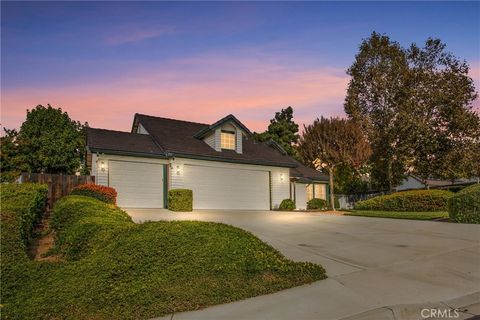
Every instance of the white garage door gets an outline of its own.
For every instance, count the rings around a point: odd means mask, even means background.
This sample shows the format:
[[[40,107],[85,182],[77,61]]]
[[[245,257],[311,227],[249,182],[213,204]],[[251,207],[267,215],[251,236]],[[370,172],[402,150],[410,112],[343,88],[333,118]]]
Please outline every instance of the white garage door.
[[[186,188],[193,190],[193,207],[196,209],[233,209],[256,210],[270,210],[270,204],[269,175],[268,171],[263,171],[223,168],[205,166],[185,165],[184,168]]]
[[[117,190],[117,204],[121,207],[150,208],[163,208],[163,165],[159,164],[138,162],[116,161],[109,161],[109,185]]]

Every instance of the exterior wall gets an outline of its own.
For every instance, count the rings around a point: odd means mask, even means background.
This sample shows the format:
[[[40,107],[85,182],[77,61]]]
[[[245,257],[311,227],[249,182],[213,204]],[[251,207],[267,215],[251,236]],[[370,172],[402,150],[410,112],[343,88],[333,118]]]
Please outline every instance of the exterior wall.
[[[294,183],[295,193],[294,191],[295,197],[296,210],[297,209],[304,210],[306,209],[307,199],[307,184],[298,183]]]
[[[169,180],[171,189],[181,188],[185,188],[185,180],[189,177],[185,177],[183,168],[185,164],[201,165],[208,166],[227,168],[248,169],[266,171],[270,172],[271,182],[271,192],[272,208],[277,208],[283,199],[289,198],[290,193],[289,188],[289,168],[254,165],[229,163],[223,162],[199,160],[182,158],[176,158],[170,162],[170,175]]]
[[[138,125],[137,132],[137,133],[142,134],[149,134],[147,130],[142,126],[143,125],[139,123]]]
[[[215,140],[214,148],[216,151],[221,152],[221,129],[219,128],[217,128],[214,133],[214,142]]]
[[[95,176],[96,184],[108,186],[109,182],[108,176],[109,162],[110,160],[114,160],[127,161],[138,162],[140,166],[142,162],[164,164],[168,164],[168,161],[164,159],[153,158],[139,157],[126,156],[103,154],[99,154],[99,156],[95,152],[92,156],[92,171],[91,175]]]
[[[422,189],[426,187],[420,182],[416,179],[410,176],[408,176],[407,179],[403,180],[403,181],[400,185],[396,187],[396,190],[399,191],[413,189]]]
[[[204,138],[204,140],[211,148],[215,149],[215,133],[213,133]]]

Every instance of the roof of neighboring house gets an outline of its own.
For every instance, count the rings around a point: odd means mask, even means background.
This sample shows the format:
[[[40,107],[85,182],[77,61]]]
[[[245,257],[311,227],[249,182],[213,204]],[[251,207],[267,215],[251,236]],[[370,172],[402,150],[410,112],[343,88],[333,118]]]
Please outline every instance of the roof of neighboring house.
[[[410,174],[410,178],[411,177],[423,184],[429,187],[434,187],[432,188],[438,187],[442,187],[460,185],[468,184],[476,182],[476,179],[466,179],[462,178],[460,179],[456,179],[453,181],[449,180],[435,179],[427,179],[424,181],[420,178],[412,174]]]
[[[160,156],[165,154],[149,135],[140,134],[125,132],[102,129],[91,128],[87,128],[86,134],[87,146],[93,151],[107,151],[131,153],[156,155]]]
[[[134,120],[132,132],[140,123],[149,134],[142,134],[90,128],[87,131],[87,145],[91,152],[101,152],[134,155],[142,155],[160,157],[182,157],[209,160],[241,163],[248,164],[279,166],[292,168],[291,175],[302,179],[327,180],[325,175],[313,169],[304,166],[294,159],[283,152],[274,144],[266,142],[256,142],[249,135],[250,131],[246,132],[247,136],[242,137],[242,154],[237,153],[233,150],[223,150],[219,153],[201,139],[197,138],[198,134],[202,135],[217,126],[219,122],[224,123],[231,120],[243,130],[247,130],[239,120],[230,115],[212,125],[151,116],[136,113]]]

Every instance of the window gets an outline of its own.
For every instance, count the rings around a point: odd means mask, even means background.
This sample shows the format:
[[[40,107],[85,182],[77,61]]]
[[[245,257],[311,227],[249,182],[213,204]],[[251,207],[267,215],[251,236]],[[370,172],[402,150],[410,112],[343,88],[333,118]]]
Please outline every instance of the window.
[[[317,198],[326,200],[326,185],[324,184],[310,184],[308,185],[307,186],[307,200],[310,200],[314,198]]]
[[[223,131],[222,129],[221,136],[221,147],[222,149],[226,149],[235,150],[236,142],[235,144],[236,136],[235,138],[235,133],[230,131]]]

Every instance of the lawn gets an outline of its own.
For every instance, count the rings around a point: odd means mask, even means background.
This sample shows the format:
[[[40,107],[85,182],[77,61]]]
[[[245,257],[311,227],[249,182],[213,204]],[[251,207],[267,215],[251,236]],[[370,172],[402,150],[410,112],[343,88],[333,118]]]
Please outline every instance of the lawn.
[[[84,196],[69,196],[56,203],[51,226],[56,232],[56,246],[52,253],[62,256],[60,262],[40,262],[29,260],[22,240],[20,216],[11,205],[10,210],[2,210],[2,280],[1,284],[2,302],[2,317],[16,319],[145,319],[175,312],[200,309],[207,306],[239,300],[325,279],[325,271],[320,265],[290,261],[273,248],[246,231],[225,224],[189,221],[134,223],[126,213],[114,206]],[[15,201],[15,197],[4,198],[2,189],[2,203]]]
[[[448,218],[448,212],[442,211],[421,212],[409,211],[385,211],[363,210],[355,210],[353,211],[345,212],[344,215],[357,216],[373,217],[388,218],[402,219],[423,220],[429,220],[443,218]]]

